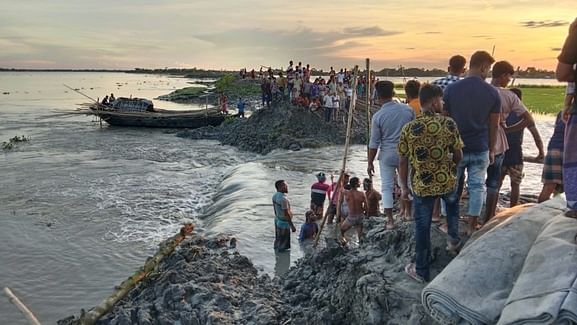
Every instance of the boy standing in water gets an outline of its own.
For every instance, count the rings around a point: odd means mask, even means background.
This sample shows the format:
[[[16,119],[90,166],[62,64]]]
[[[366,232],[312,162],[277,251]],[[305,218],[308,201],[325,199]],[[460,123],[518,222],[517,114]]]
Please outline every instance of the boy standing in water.
[[[368,206],[367,200],[364,193],[357,190],[360,186],[359,178],[355,177],[350,179],[350,189],[345,197],[346,199],[349,211],[348,215],[345,220],[341,224],[341,240],[343,244],[346,244],[346,240],[344,236],[345,232],[352,227],[356,228],[359,240],[360,241],[362,237],[363,225],[363,219],[365,218]]]
[[[314,212],[310,210],[306,212],[305,217],[305,224],[302,225],[301,228],[299,236],[299,241],[302,242],[308,239],[314,239],[317,234],[319,229],[317,224],[315,221],[315,214]]]
[[[290,232],[296,232],[296,229],[292,221],[292,212],[290,207],[290,203],[286,195],[288,192],[288,184],[283,180],[279,180],[275,182],[275,187],[277,191],[272,197],[273,207],[275,215],[275,235],[274,248],[276,252],[282,252],[291,248],[290,237]]]
[[[325,173],[321,172],[316,175],[318,181],[311,186],[311,199],[310,208],[312,212],[316,215],[316,218],[313,216],[317,220],[321,218],[324,214],[324,204],[326,197],[330,200],[331,186],[326,183],[326,177]]]

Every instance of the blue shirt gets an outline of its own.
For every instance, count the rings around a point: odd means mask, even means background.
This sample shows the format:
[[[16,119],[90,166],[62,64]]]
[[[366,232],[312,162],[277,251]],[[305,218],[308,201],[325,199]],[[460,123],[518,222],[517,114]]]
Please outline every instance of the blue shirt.
[[[496,88],[489,84],[479,77],[475,76],[471,76],[454,83],[445,88],[443,99],[445,103],[443,108],[456,123],[464,143],[463,153],[475,153],[484,152],[489,150],[489,117],[491,113],[501,113],[501,103],[500,96]]]
[[[301,228],[299,236],[299,241],[305,241],[303,240],[314,238],[318,231],[318,225],[314,222],[310,222],[312,223],[306,223],[301,226]]]
[[[513,166],[518,165],[523,163],[522,142],[523,144],[524,129],[514,132],[507,133],[506,135],[509,148],[505,153],[504,159],[502,165],[505,166]],[[510,114],[506,121],[507,126],[511,126],[521,121],[523,117],[520,117],[514,114]]]
[[[404,125],[416,118],[415,111],[405,104],[390,101],[382,105],[379,111],[372,117],[371,128],[371,135],[369,145],[369,149],[379,149],[379,154],[378,159],[390,166],[397,166],[399,159],[397,149],[401,132]]]
[[[243,112],[245,111],[245,107],[246,103],[243,101],[239,101],[237,104],[238,113],[239,112]]]
[[[288,210],[290,208],[290,204],[287,198],[285,193],[277,192],[273,195],[272,199],[275,216],[275,224],[278,228],[289,229],[290,227],[289,223],[284,214],[284,210]]]

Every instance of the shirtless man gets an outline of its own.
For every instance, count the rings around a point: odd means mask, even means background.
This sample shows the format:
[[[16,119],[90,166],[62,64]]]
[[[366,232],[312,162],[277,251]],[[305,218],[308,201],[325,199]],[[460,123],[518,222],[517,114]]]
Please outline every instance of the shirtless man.
[[[365,178],[363,182],[363,187],[365,191],[365,195],[367,199],[367,217],[375,217],[379,216],[380,206],[379,202],[382,198],[381,194],[373,188],[373,184],[371,179]]]
[[[343,244],[346,244],[346,240],[344,236],[345,232],[352,227],[356,228],[359,240],[360,241],[362,237],[363,223],[363,219],[365,218],[368,206],[367,200],[364,192],[358,191],[360,184],[359,178],[354,177],[350,179],[350,186],[351,188],[346,195],[345,198],[347,202],[349,213],[346,219],[341,224],[341,240]]]

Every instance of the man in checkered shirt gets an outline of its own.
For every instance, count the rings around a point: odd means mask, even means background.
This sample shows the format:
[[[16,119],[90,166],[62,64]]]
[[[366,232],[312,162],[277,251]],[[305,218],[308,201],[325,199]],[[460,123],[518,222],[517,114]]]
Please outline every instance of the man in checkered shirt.
[[[440,87],[444,90],[447,86],[459,80],[465,72],[466,58],[460,55],[456,55],[450,58],[448,70],[449,74],[445,77],[433,81],[430,83]]]

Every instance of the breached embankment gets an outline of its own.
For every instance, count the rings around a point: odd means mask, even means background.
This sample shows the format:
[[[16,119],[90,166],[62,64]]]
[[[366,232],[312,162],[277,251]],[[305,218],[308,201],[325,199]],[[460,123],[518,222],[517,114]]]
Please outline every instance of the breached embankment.
[[[317,148],[325,146],[345,144],[346,126],[340,117],[337,121],[325,122],[322,108],[314,112],[308,109],[294,106],[287,102],[282,102],[271,107],[257,110],[248,118],[244,119],[231,116],[222,124],[216,127],[206,127],[183,131],[176,134],[180,137],[195,139],[207,139],[220,141],[224,145],[229,145],[237,147],[242,150],[265,154],[275,149],[296,150],[303,148]],[[351,144],[367,144],[367,125],[366,106],[356,108],[351,135]]]
[[[260,275],[249,259],[236,253],[236,240],[223,236],[209,239],[201,238],[189,238],[171,255],[165,259],[151,276],[142,282],[115,306],[112,311],[99,320],[97,324],[335,324],[429,324],[433,321],[425,314],[420,302],[420,293],[424,286],[413,281],[403,273],[403,266],[411,260],[414,250],[414,226],[413,222],[400,224],[394,230],[384,231],[384,218],[373,218],[365,221],[366,236],[357,248],[340,247],[331,235],[335,228],[326,228],[323,248],[308,254],[280,278],[270,279],[268,275]],[[432,230],[432,275],[437,274],[453,258],[445,250],[445,236],[436,230]],[[75,320],[71,316],[58,324],[75,324]]]

